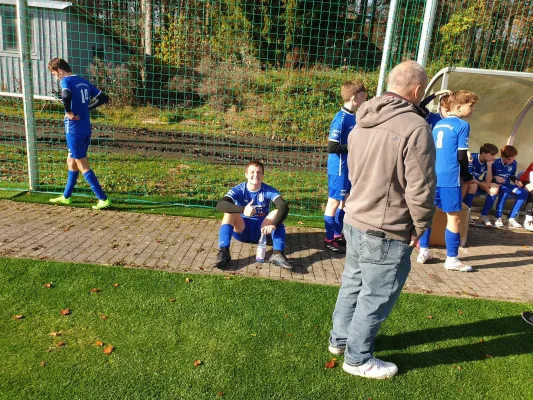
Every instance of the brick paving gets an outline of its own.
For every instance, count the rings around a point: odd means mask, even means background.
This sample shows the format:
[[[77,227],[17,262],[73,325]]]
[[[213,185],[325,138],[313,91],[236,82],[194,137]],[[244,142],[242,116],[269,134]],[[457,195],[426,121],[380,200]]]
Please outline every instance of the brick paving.
[[[255,263],[255,245],[232,241],[231,252],[233,261],[225,272],[212,267],[216,254],[219,220],[165,216],[113,211],[109,210],[97,212],[87,209],[6,201],[0,201],[0,256],[109,265],[118,265],[181,272],[242,275],[339,286],[345,258],[328,252],[322,246],[323,230],[301,227],[287,227],[286,254],[296,268],[292,273],[267,263],[261,264]],[[416,263],[416,250],[413,254],[413,266],[404,290],[410,292],[527,302],[533,303],[533,233],[523,230],[498,229],[474,226],[470,229],[466,248],[459,250],[462,261],[475,267],[475,273],[450,272],[444,269],[445,248],[432,249],[434,260],[424,266]]]

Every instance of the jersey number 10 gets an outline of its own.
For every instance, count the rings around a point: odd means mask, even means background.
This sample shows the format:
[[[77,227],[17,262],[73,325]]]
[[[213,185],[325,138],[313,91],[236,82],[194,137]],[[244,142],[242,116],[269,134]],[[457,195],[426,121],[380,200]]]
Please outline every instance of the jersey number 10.
[[[81,89],[80,93],[81,95],[81,100],[84,104],[89,101],[89,98],[88,89]]]

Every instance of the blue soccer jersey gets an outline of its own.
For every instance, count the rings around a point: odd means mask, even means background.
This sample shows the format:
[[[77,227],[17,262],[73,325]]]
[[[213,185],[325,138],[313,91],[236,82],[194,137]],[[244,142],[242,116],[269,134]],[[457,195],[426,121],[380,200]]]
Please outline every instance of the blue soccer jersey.
[[[253,200],[252,206],[255,208],[255,216],[249,217],[242,215],[243,218],[254,221],[262,221],[268,214],[270,210],[270,202],[274,201],[277,197],[281,196],[277,190],[270,186],[264,183],[261,184],[261,188],[257,191],[253,192],[248,190],[246,181],[229,190],[226,196],[231,198],[236,206],[246,206]]]
[[[426,120],[431,129],[433,129],[438,122],[442,120],[442,116],[438,113],[429,113],[427,117],[426,116]]]
[[[486,162],[483,162],[483,163],[479,161],[479,153],[472,153],[471,156],[472,161],[469,162],[468,169],[471,175],[477,180],[483,182],[485,179],[487,170],[487,166]]]
[[[90,116],[89,112],[90,98],[95,97],[100,94],[100,91],[88,81],[76,75],[71,75],[61,79],[60,84],[62,90],[69,90],[71,94],[71,108],[73,113],[81,118],[78,120],[70,120],[65,117],[65,123],[66,133],[78,136],[88,136],[91,132]]]
[[[504,164],[501,158],[496,159],[492,166],[493,178],[499,176],[505,179],[504,184],[510,184],[510,177],[516,175],[517,166],[517,162],[515,160],[509,164]]]
[[[355,113],[350,111],[343,107],[335,116],[331,124],[328,140],[334,142],[346,145],[348,142],[348,135],[354,127],[356,122],[355,119]],[[328,175],[344,176],[348,175],[347,157],[347,153],[329,153],[328,158]]]
[[[436,165],[437,187],[456,187],[461,185],[460,180],[460,166],[458,160],[458,150],[468,150],[468,143],[470,127],[467,122],[455,116],[448,116],[437,123],[432,132],[433,137],[436,149]]]

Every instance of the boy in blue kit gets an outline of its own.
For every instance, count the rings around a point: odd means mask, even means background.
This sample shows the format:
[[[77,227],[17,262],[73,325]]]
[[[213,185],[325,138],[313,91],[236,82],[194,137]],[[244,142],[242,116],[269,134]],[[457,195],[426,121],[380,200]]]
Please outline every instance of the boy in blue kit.
[[[270,258],[270,262],[284,269],[292,270],[292,267],[284,255],[286,233],[283,223],[289,212],[289,207],[278,191],[263,182],[264,174],[264,165],[258,161],[250,161],[246,167],[245,174],[247,181],[232,188],[227,193],[217,204],[217,210],[224,212],[219,233],[219,249],[214,267],[223,269],[231,259],[229,248],[232,237],[242,242],[251,243],[258,243],[261,234],[271,234],[273,243],[273,254]],[[269,211],[271,201],[276,205],[277,210]]]
[[[360,107],[367,98],[366,90],[362,82],[354,81],[347,81],[341,85],[341,96],[344,102],[344,106],[335,116],[331,124],[328,140],[328,162],[327,166],[328,180],[328,200],[324,215],[326,235],[324,242],[326,248],[336,253],[345,253],[344,247],[345,241],[342,232],[343,228],[344,210],[345,201],[349,194],[351,187],[348,177],[347,156],[348,135],[355,125],[355,110]]]
[[[516,178],[517,164],[515,158],[518,153],[516,148],[508,145],[501,148],[501,157],[495,161],[492,167],[493,178],[500,186],[495,215],[496,219],[495,224],[496,227],[503,227],[504,223],[502,218],[503,208],[508,197],[512,194],[517,198],[507,221],[509,226],[515,228],[524,228],[516,219],[522,206],[527,200],[530,192],[523,187],[523,183]]]
[[[68,150],[67,164],[68,168],[68,178],[63,195],[49,200],[53,203],[66,205],[71,204],[71,196],[77,181],[80,170],[99,201],[92,208],[97,210],[109,207],[111,202],[102,189],[94,172],[90,169],[87,155],[87,151],[90,144],[91,135],[90,110],[95,109],[109,100],[107,96],[86,80],[72,73],[70,66],[64,59],[54,58],[48,64],[48,68],[54,77],[60,81],[62,99],[65,111],[64,123]]]
[[[437,123],[432,132],[436,150],[436,166],[437,184],[435,200],[435,204],[447,214],[447,224],[445,235],[447,258],[444,264],[446,269],[464,272],[472,272],[473,268],[462,263],[458,257],[458,250],[460,243],[460,213],[462,206],[461,177],[465,183],[474,180],[468,169],[468,144],[470,128],[468,123],[462,119],[471,115],[479,96],[472,92],[460,90],[450,95],[448,101],[450,112],[448,116]],[[431,233],[430,228],[420,237],[420,251],[416,261],[423,264],[431,258],[429,251],[429,240]]]
[[[468,166],[470,174],[475,178],[471,182],[465,183],[466,193],[463,198],[464,204],[471,208],[475,195],[486,195],[484,206],[481,213],[481,221],[487,226],[493,225],[489,218],[488,214],[494,203],[494,198],[498,193],[499,185],[492,183],[492,167],[495,157],[499,150],[494,144],[486,143],[480,147],[479,153],[472,153],[470,157]]]

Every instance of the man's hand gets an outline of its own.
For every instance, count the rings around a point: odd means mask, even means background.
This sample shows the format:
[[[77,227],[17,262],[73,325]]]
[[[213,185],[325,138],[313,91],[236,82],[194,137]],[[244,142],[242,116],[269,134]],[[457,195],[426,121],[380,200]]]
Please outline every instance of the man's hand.
[[[505,179],[499,176],[496,176],[495,179],[497,183],[501,184],[505,183]]]
[[[72,112],[66,112],[65,115],[69,120],[80,120],[80,117],[76,115]]]
[[[255,209],[252,205],[253,201],[253,198],[251,202],[246,205],[244,210],[243,213],[245,216],[250,217],[254,215],[255,215]]]
[[[445,95],[449,95],[448,96],[452,94],[452,91],[445,89],[435,92],[435,96]]]
[[[532,190],[533,192],[533,182],[528,184],[525,187],[527,190],[531,192]]]
[[[499,186],[495,185],[491,185],[488,189],[487,193],[491,196],[496,196],[494,195],[498,194],[499,188]]]
[[[266,234],[271,234],[276,228],[276,226],[274,225],[266,225],[261,228],[261,233]]]

